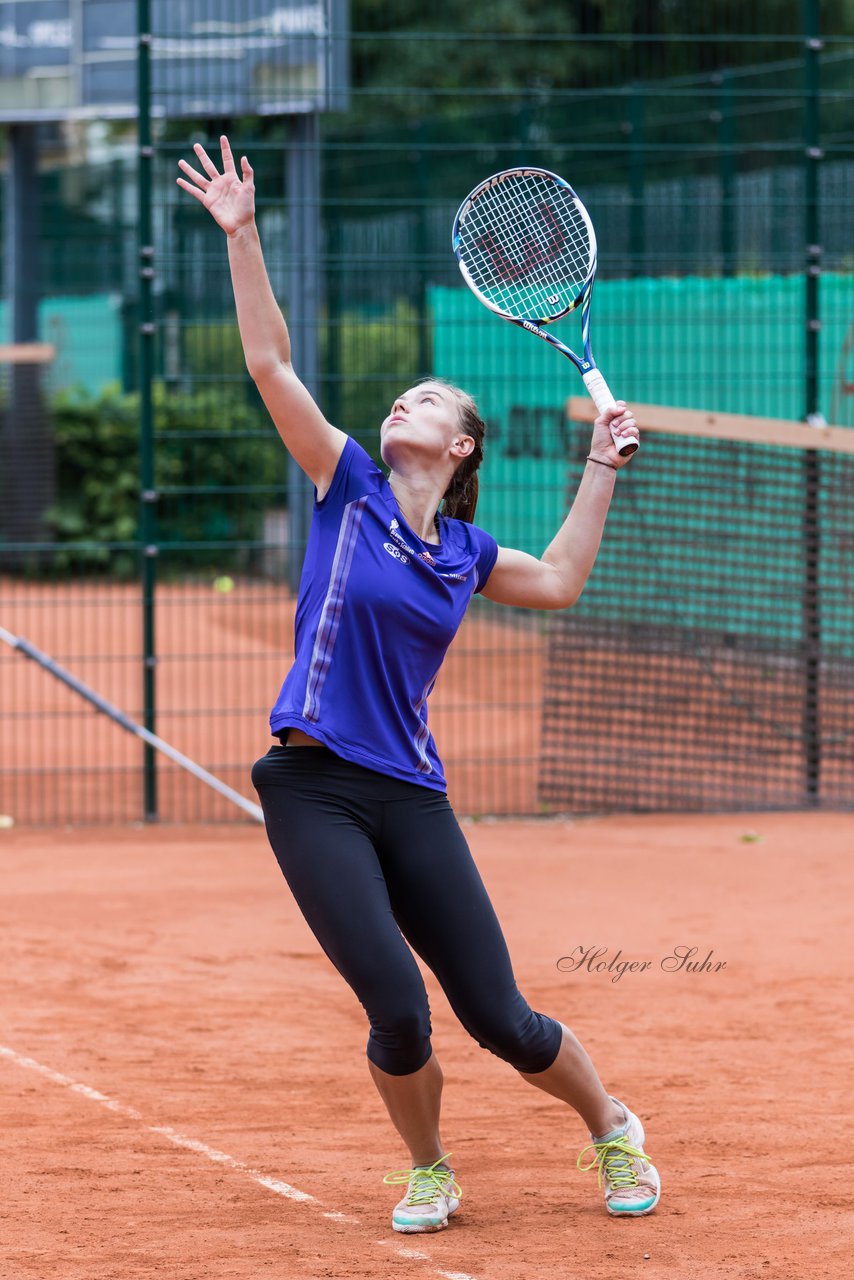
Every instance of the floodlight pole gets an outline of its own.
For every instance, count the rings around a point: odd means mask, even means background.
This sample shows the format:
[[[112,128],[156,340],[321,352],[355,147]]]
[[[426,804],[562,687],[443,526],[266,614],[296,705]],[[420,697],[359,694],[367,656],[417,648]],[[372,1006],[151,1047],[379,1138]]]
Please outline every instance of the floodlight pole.
[[[38,341],[38,308],[39,292],[38,271],[39,227],[38,147],[37,124],[14,124],[8,127],[9,161],[5,227],[5,263],[6,289],[10,312],[10,340],[14,343],[28,343]]]
[[[4,467],[15,480],[4,488],[5,509],[0,515],[0,529],[10,542],[41,542],[45,537],[43,514],[55,502],[55,458],[51,428],[42,403],[42,364],[24,362],[10,365],[8,402],[4,432]],[[8,160],[4,228],[4,274],[9,313],[9,340],[14,344],[37,342],[40,287],[40,237],[37,124],[17,122],[8,128]]]

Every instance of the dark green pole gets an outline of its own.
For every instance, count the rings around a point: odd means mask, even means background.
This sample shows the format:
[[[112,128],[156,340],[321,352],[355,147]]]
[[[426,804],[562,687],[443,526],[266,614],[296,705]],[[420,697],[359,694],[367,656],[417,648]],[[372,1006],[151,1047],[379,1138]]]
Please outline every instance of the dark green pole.
[[[819,411],[819,281],[821,273],[822,246],[820,240],[819,197],[819,167],[823,154],[820,145],[820,53],[822,42],[818,34],[819,20],[819,0],[804,0],[805,30],[804,65],[805,226],[806,252],[806,333],[805,400],[806,418],[811,421]]]
[[[153,422],[152,390],[155,334],[153,296],[154,254],[152,224],[152,175],[153,153],[151,138],[150,98],[151,88],[150,65],[151,53],[150,0],[137,0],[138,48],[138,196],[140,457],[140,533],[143,635],[143,724],[150,732],[155,733],[155,662],[154,617],[157,547],[156,542]],[[157,821],[157,801],[156,753],[149,744],[143,746],[144,816],[146,821]]]
[[[720,249],[723,275],[728,276],[735,274],[736,245],[735,226],[735,160],[732,76],[730,70],[724,69],[720,74],[719,111],[719,169],[720,191]]]
[[[641,84],[633,84],[629,90],[629,120],[625,123],[629,138],[630,225],[630,274],[634,276],[646,275],[645,196],[645,162],[644,147],[645,101]]]
[[[429,376],[433,371],[432,365],[431,334],[428,318],[427,293],[429,244],[427,222],[427,209],[431,184],[430,167],[431,150],[427,124],[423,118],[418,120],[417,131],[416,171],[417,177],[417,199],[415,237],[417,297],[417,376]]]
[[[320,313],[320,141],[318,112],[313,112],[289,116],[286,173],[289,229],[287,299],[293,366],[315,401],[319,396],[319,371],[318,332]],[[288,461],[288,496],[289,588],[297,593],[312,514],[312,484],[290,455]]]
[[[804,42],[805,324],[805,420],[814,426],[821,422],[819,392],[820,277],[822,251],[819,220],[819,164],[822,158],[820,146],[820,73],[819,0],[803,0]],[[804,562],[802,615],[803,626],[804,698],[802,721],[805,801],[811,808],[820,804],[821,778],[820,671],[821,653],[820,570],[820,505],[821,465],[818,450],[805,451],[803,463],[804,501],[803,532]]]
[[[341,354],[343,311],[343,231],[341,223],[342,213],[339,206],[333,205],[327,215],[328,237],[328,253],[326,261],[326,319],[327,327],[326,374],[326,393],[323,404],[328,420],[336,425],[345,420],[341,408],[342,359]]]
[[[515,133],[516,153],[513,163],[517,166],[522,167],[531,163],[530,154],[531,105],[528,97],[524,97],[517,105],[514,135]]]

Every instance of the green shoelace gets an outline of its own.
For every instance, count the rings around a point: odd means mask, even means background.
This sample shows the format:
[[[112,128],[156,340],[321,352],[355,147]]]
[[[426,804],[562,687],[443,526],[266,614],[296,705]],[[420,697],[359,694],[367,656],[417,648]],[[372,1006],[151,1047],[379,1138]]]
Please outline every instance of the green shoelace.
[[[649,1155],[633,1147],[626,1136],[622,1136],[605,1142],[590,1144],[582,1150],[577,1161],[577,1168],[583,1172],[597,1167],[597,1183],[601,1187],[603,1173],[608,1183],[613,1187],[632,1187],[638,1185],[638,1177],[632,1165],[632,1157],[650,1162]],[[590,1149],[594,1151],[594,1156],[587,1164],[582,1166],[581,1160]]]
[[[411,1184],[406,1200],[407,1206],[416,1206],[432,1203],[438,1194],[451,1194],[458,1198],[462,1197],[462,1190],[454,1179],[452,1169],[440,1169],[436,1167],[440,1161],[450,1158],[451,1152],[439,1157],[432,1166],[417,1166],[413,1168],[391,1172],[383,1177],[384,1184]]]

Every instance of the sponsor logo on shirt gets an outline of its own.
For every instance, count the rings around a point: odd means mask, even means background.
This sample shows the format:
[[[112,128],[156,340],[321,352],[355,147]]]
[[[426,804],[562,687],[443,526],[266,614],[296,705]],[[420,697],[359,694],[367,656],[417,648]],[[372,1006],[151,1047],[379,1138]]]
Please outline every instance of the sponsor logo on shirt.
[[[403,564],[409,564],[409,557],[402,552],[398,547],[389,542],[383,542],[384,549],[392,556],[397,559]]]
[[[410,556],[420,558],[432,567],[436,567],[436,562],[432,554],[426,551],[416,552],[405,540],[399,532],[400,526],[398,520],[393,517],[390,522],[389,529],[389,535],[398,546],[394,546],[388,542],[383,544],[385,549],[403,563],[408,563],[408,556],[400,553],[398,547],[403,548]],[[454,581],[466,582],[469,576],[446,571],[437,571],[437,576]]]
[[[410,555],[414,557],[416,553],[413,548],[409,546],[399,532],[399,523],[396,518],[392,518],[389,527],[389,531],[390,537]]]

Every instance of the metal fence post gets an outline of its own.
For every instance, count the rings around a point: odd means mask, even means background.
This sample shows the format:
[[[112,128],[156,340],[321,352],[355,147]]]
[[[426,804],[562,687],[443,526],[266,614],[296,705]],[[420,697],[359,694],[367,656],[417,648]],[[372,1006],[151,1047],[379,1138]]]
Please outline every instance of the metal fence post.
[[[150,98],[151,88],[150,69],[151,47],[150,0],[137,0],[138,62],[138,203],[139,305],[140,486],[141,493],[139,538],[141,557],[143,648],[143,725],[154,734],[156,701],[155,670],[156,662],[154,620],[157,548],[155,541],[155,504],[152,384],[155,333],[153,288],[154,266],[153,228],[151,207],[153,150],[151,138]],[[156,821],[158,815],[157,796],[156,751],[146,743],[143,748],[144,813],[145,821]]]
[[[726,276],[736,275],[736,220],[735,207],[736,193],[735,124],[733,106],[732,72],[725,68],[720,72],[719,117],[718,126],[720,201],[720,248],[722,273]]]
[[[630,204],[629,249],[630,259],[629,275],[644,276],[650,268],[646,261],[645,154],[645,101],[642,86],[633,83],[629,90],[629,118],[626,124],[626,131],[629,137],[629,170]]]
[[[419,118],[416,131],[416,173],[418,200],[415,218],[414,244],[417,261],[416,271],[417,305],[417,328],[416,343],[418,376],[428,376],[432,371],[432,346],[427,303],[428,289],[428,275],[429,235],[427,223],[431,181],[430,170],[431,152],[429,134],[425,121]]]
[[[313,398],[318,399],[318,327],[320,300],[319,240],[320,192],[319,121],[315,111],[289,116],[287,157],[288,249],[287,320],[291,341],[293,367]],[[289,587],[294,593],[298,589],[311,515],[312,486],[293,458],[288,456],[288,565]]]
[[[823,155],[819,145],[820,65],[819,0],[804,0],[804,106],[805,320],[805,419],[814,426],[821,423],[819,392],[820,279],[822,250],[819,221],[818,165]],[[806,803],[812,807],[819,805],[821,786],[821,742],[820,703],[821,693],[820,508],[821,466],[818,451],[807,450],[803,460],[804,480],[804,580],[803,607],[804,699],[802,725],[804,756],[804,783]]]

